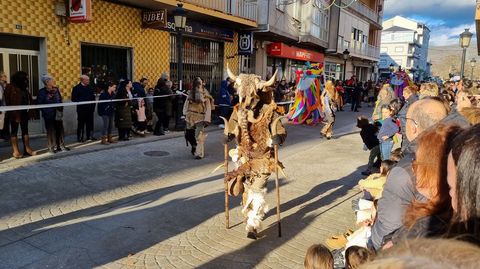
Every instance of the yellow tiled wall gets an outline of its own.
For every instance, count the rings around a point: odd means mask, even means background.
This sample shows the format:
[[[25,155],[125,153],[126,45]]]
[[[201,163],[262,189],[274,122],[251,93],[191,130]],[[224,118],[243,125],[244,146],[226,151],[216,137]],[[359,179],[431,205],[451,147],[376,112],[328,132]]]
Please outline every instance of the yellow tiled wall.
[[[0,33],[9,33],[46,38],[47,50],[47,71],[56,78],[58,84],[66,98],[70,97],[72,86],[78,83],[78,78],[81,72],[81,42],[133,48],[133,79],[139,79],[143,76],[151,77],[150,84],[154,84],[162,72],[169,71],[170,52],[169,33],[164,31],[141,28],[141,10],[99,0],[92,0],[92,8],[93,22],[78,24],[71,23],[66,26],[62,25],[59,18],[55,14],[55,0],[9,0],[7,5],[2,5],[0,9]],[[15,24],[20,24],[24,27],[20,30],[16,29]],[[71,43],[67,45],[67,32]]]
[[[236,31],[234,34],[234,41],[232,42],[226,42],[224,48],[225,46],[224,61],[224,67],[226,71],[226,66],[228,62],[230,69],[236,74],[240,73],[239,72],[239,56],[237,55],[238,51],[238,34]],[[227,58],[232,56],[236,56],[234,58],[228,59]]]

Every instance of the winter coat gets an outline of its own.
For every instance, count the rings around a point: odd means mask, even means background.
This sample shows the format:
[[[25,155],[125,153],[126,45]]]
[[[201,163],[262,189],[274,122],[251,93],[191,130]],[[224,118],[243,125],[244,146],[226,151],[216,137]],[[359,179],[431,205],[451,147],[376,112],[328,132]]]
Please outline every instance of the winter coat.
[[[134,98],[142,98],[146,97],[146,93],[144,88],[143,85],[138,82],[134,82],[132,85],[133,87],[132,94]]]
[[[95,92],[93,88],[88,85],[84,86],[83,84],[79,83],[79,84],[75,86],[72,90],[72,94],[71,101],[74,102],[95,101]],[[77,105],[77,113],[94,113],[95,107],[96,106],[93,102],[93,104],[79,105]]]
[[[226,105],[231,106],[231,96],[228,90],[228,82],[225,80],[221,82],[221,87],[218,96],[218,104],[221,105]]]
[[[44,88],[40,89],[38,93],[37,102],[39,104],[53,104],[62,103],[62,97],[60,92],[58,88],[53,88],[50,92],[45,86]],[[45,120],[55,120],[57,111],[63,110],[63,107],[54,107],[50,108],[41,108],[42,116]]]
[[[418,100],[418,99],[417,95],[413,94],[405,101],[405,103],[400,110],[397,115],[400,120],[400,125],[401,123],[400,129],[402,133],[402,134],[405,138],[406,122],[406,116],[408,109],[412,104]]]
[[[97,112],[99,116],[113,116],[115,112],[115,103],[113,102],[101,102],[103,103],[99,103],[97,108]],[[100,95],[99,100],[111,100],[114,98],[114,94],[111,95],[107,92],[109,91],[103,90]]]
[[[156,113],[166,113],[167,117],[172,115],[172,103],[175,97],[173,96],[170,96],[166,97],[154,98],[154,104],[153,108]],[[156,88],[154,92],[154,96],[158,96],[169,95],[173,94],[172,90],[169,87],[165,85],[160,88],[160,89]]]
[[[116,106],[115,120],[116,126],[117,128],[122,129],[129,129],[131,128],[133,123],[132,118],[132,110],[131,101],[117,101],[119,102],[115,102]],[[121,90],[116,94],[116,99],[128,99],[128,94],[126,90]]]
[[[385,237],[392,234],[404,225],[403,221],[406,209],[416,197],[417,191],[416,193],[414,182],[417,181],[413,172],[412,163],[414,156],[414,152],[416,145],[414,140],[410,145],[405,156],[389,173],[385,184],[383,188],[382,196],[378,201],[377,219],[372,227],[372,233],[371,240],[375,249],[378,250],[382,247]]]
[[[27,89],[21,89],[16,86],[12,84],[8,84],[4,92],[4,96],[6,105],[8,106],[31,105],[33,102],[30,94]],[[29,119],[28,110],[20,110],[16,111],[11,111],[7,112],[6,117],[11,121],[20,122]]]
[[[143,106],[139,106],[137,110],[136,109],[137,118],[138,122],[145,122],[146,120],[146,115],[145,108],[147,107]]]
[[[377,135],[377,137],[379,141],[383,141],[382,137],[387,136],[388,138],[392,138],[399,130],[399,128],[396,122],[393,118],[389,117],[383,121],[382,127],[380,129]]]
[[[377,129],[373,124],[369,124],[362,128],[360,134],[364,143],[367,147],[370,150],[376,146],[380,145],[379,144],[379,141],[376,135],[377,131]]]

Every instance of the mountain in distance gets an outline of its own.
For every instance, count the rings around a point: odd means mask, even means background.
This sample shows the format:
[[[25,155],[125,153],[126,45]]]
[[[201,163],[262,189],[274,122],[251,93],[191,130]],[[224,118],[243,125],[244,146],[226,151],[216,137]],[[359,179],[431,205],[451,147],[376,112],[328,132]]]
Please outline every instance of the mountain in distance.
[[[447,79],[450,72],[457,75],[460,75],[462,54],[462,49],[457,45],[452,45],[450,46],[429,46],[428,59],[432,64],[431,68],[432,76],[438,76],[443,79]],[[478,56],[476,43],[473,39],[471,43],[467,50],[465,64],[465,68],[464,75],[470,79],[472,70],[470,61],[474,57],[477,61],[476,66],[475,64],[473,75],[475,79],[480,79],[480,56]]]

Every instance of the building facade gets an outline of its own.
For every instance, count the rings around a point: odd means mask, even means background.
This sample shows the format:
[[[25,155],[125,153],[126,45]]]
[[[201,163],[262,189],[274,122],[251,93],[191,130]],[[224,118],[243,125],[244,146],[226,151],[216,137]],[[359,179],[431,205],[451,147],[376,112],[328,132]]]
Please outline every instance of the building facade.
[[[329,12],[325,1],[302,1],[258,0],[258,27],[254,32],[255,46],[254,53],[251,57],[252,68],[248,69],[241,66],[242,71],[249,71],[260,75],[265,78],[271,77],[278,69],[277,80],[284,79],[288,81],[295,81],[295,71],[302,68],[307,61],[313,63],[324,63],[324,51],[328,46]]]
[[[382,40],[380,60],[380,69],[382,73],[386,75],[390,73],[390,67],[393,63],[396,69],[400,67],[409,71],[412,78],[416,81],[421,81],[429,77],[428,54],[430,35],[430,29],[424,24],[418,23],[412,20],[397,16],[385,21],[383,24],[384,29],[382,33]]]
[[[334,79],[348,79],[355,75],[359,81],[377,80],[377,66],[378,66],[383,13],[383,0],[370,0],[348,1],[341,0],[341,6],[332,5],[331,9],[330,36],[330,40],[325,61],[325,71],[327,78]],[[347,50],[350,54],[345,62],[343,54]]]
[[[81,74],[88,74],[91,78],[92,83],[108,78],[125,78],[137,80],[143,77],[151,78],[149,87],[153,87],[162,73],[169,73],[176,80],[176,51],[175,34],[172,12],[178,1],[168,0],[155,0],[145,1],[123,0],[115,1],[91,0],[91,20],[83,23],[72,23],[65,15],[65,7],[69,1],[46,0],[38,1],[13,0],[0,8],[0,70],[6,72],[8,77],[16,71],[27,71],[30,79],[30,91],[35,99],[41,85],[40,78],[42,74],[50,73],[55,78],[64,98],[69,100],[72,87],[77,84]],[[183,3],[188,13],[183,46],[184,52],[184,81],[186,85],[196,76],[200,76],[206,81],[209,88],[215,92],[224,76],[227,62],[234,71],[239,72],[238,42],[238,30],[256,27],[257,8],[255,3],[242,0],[229,1],[229,5],[225,5],[226,1],[208,1],[190,0]],[[155,29],[142,28],[142,14],[143,10],[166,10],[167,22],[163,27]],[[41,132],[43,124],[38,120],[33,123],[33,132]],[[76,118],[72,116],[65,124],[67,130],[72,129]]]

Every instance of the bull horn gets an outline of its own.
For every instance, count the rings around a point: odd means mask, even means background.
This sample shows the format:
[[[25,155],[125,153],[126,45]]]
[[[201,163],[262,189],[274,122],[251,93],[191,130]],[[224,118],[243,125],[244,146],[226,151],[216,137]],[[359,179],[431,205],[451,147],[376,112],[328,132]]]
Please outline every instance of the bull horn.
[[[275,83],[278,71],[278,68],[273,75],[270,79],[270,80],[264,82],[260,82],[258,87],[259,89],[263,89],[267,87],[269,87],[273,85]]]
[[[285,115],[286,116],[281,116],[275,119],[272,124],[272,136],[278,135],[277,134],[277,125],[280,120],[284,118],[285,118],[289,117]]]
[[[224,134],[228,136],[228,121],[225,117],[219,116],[219,118],[221,118],[224,122],[225,127],[224,130]]]
[[[228,77],[235,81],[237,78],[237,76],[233,74],[233,73],[230,69],[228,63],[227,64],[227,71]]]

